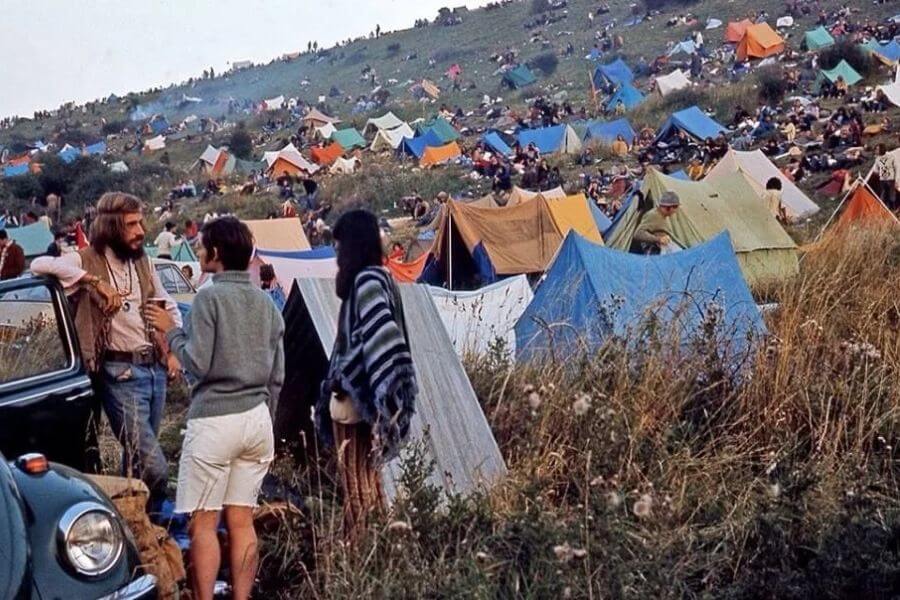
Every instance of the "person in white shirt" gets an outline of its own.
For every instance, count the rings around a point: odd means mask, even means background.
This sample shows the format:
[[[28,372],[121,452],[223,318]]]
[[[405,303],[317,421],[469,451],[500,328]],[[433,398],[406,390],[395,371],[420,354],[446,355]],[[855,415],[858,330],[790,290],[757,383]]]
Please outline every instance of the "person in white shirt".
[[[89,247],[58,257],[38,257],[31,263],[33,274],[55,277],[75,301],[74,321],[80,344],[82,359],[92,377],[92,382],[114,433],[123,447],[122,473],[142,478],[150,490],[150,511],[158,509],[166,496],[168,480],[168,463],[159,443],[158,436],[166,396],[167,376],[174,379],[180,372],[180,366],[164,342],[144,317],[142,307],[152,300],[162,303],[174,322],[181,326],[182,319],[176,304],[165,289],[144,250],[143,206],[137,197],[120,192],[109,192],[100,197],[96,218],[91,227]]]
[[[172,221],[167,221],[164,226],[164,230],[158,235],[154,242],[158,250],[157,257],[164,259],[171,260],[173,247],[178,243],[178,239],[174,232],[176,225]]]

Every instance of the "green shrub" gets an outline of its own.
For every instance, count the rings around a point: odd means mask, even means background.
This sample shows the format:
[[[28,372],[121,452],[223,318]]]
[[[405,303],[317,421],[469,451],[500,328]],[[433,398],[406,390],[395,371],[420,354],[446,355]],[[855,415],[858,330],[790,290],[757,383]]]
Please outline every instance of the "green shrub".
[[[231,135],[228,142],[228,147],[232,154],[241,159],[250,159],[253,149],[253,142],[251,137],[247,130],[245,122],[240,122],[235,130]]]
[[[546,76],[551,76],[556,72],[559,62],[559,60],[555,53],[551,52],[548,52],[537,55],[528,61],[528,66],[533,69],[539,70]]]
[[[774,66],[764,68],[759,71],[757,75],[759,86],[759,97],[766,102],[773,105],[778,103],[783,99],[787,89],[787,84],[783,68]]]

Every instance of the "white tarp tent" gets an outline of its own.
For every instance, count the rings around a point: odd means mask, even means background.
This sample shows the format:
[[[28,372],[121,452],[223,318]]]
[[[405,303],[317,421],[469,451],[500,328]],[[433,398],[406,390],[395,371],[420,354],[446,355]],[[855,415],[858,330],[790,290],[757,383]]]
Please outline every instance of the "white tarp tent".
[[[462,357],[470,354],[479,355],[487,354],[498,341],[502,339],[504,352],[515,354],[515,324],[533,298],[533,293],[525,275],[517,275],[472,292],[457,292],[434,287],[428,288],[456,351]]]
[[[364,133],[368,135],[370,128],[377,131],[394,129],[404,124],[406,124],[390,111],[381,117],[375,118],[370,118],[367,122]]]
[[[278,279],[289,295],[294,279],[313,278],[320,278],[335,279],[337,272],[337,265],[335,256],[315,256],[316,251],[285,252],[257,249],[256,254],[263,262],[272,265]]]
[[[346,159],[342,157],[337,157],[329,169],[329,173],[334,174],[353,174],[360,165],[360,159],[356,157]]]
[[[330,139],[333,134],[338,130],[332,123],[327,123],[324,125],[316,128],[316,132],[321,138],[326,139]]]
[[[114,173],[126,173],[129,171],[129,167],[127,165],[124,161],[118,161],[109,165],[110,171]]]
[[[896,106],[900,106],[900,67],[896,70],[894,81],[888,84],[878,86],[878,89],[883,91],[890,102]]]
[[[794,219],[804,218],[814,214],[819,211],[819,206],[814,202],[774,165],[760,150],[748,151],[737,151],[733,149],[729,149],[725,156],[713,167],[707,175],[707,179],[714,182],[718,178],[740,171],[744,173],[750,181],[757,193],[761,194],[765,189],[766,182],[773,177],[777,177],[782,183],[782,201],[789,218]]]
[[[663,76],[657,77],[656,84],[659,93],[664,97],[676,91],[690,87],[691,81],[683,71],[679,69],[667,75]]]
[[[271,99],[263,100],[264,109],[270,111],[279,110],[284,106],[285,100],[284,95],[279,96]]]
[[[705,29],[710,30],[717,29],[723,25],[723,21],[715,18],[710,17],[707,21]]]
[[[393,129],[382,129],[378,131],[370,147],[370,151],[377,152],[395,150],[399,147],[404,138],[412,138],[416,136],[410,125],[401,122],[401,124]]]
[[[300,169],[308,173],[312,174],[319,170],[319,166],[305,159],[293,144],[289,143],[286,147],[279,151],[273,151],[265,152],[263,157],[269,169],[271,168],[277,160],[281,159],[286,161]]]
[[[154,151],[164,149],[166,145],[166,139],[164,135],[159,135],[155,137],[147,140],[146,140],[144,144],[144,149],[150,151]]]
[[[794,18],[791,16],[785,16],[777,19],[776,24],[776,28],[788,28],[793,27],[794,23]]]

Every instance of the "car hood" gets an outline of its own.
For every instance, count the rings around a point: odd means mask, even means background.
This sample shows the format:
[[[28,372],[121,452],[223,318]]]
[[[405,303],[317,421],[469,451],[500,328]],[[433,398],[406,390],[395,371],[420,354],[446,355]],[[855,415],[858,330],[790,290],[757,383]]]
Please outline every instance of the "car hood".
[[[24,519],[23,507],[18,490],[5,458],[0,454],[0,598],[16,598],[27,584],[26,580],[29,570],[29,541]]]

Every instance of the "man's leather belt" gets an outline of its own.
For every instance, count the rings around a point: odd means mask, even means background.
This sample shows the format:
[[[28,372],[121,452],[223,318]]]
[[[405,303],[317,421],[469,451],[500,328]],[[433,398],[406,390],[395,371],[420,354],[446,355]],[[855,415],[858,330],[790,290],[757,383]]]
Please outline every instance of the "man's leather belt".
[[[157,362],[155,351],[151,347],[146,349],[134,352],[126,352],[110,350],[106,351],[104,358],[105,361],[116,362],[124,362],[140,366],[143,365],[151,365]]]

